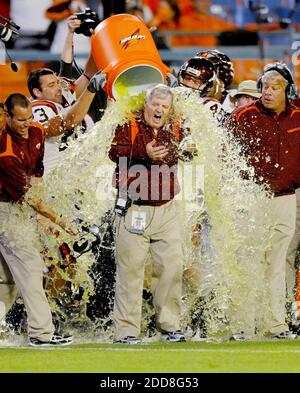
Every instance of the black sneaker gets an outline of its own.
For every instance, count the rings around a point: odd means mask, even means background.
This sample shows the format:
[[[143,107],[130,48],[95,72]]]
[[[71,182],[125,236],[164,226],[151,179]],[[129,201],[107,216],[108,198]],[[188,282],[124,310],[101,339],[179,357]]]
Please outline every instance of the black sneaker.
[[[115,340],[114,343],[119,344],[129,344],[131,345],[140,344],[142,343],[141,339],[138,338],[134,336],[127,336],[118,340]]]
[[[278,334],[274,334],[273,333],[272,338],[281,339],[295,339],[297,336],[297,334],[295,334],[288,330],[289,331],[285,331]]]
[[[229,339],[233,341],[245,341],[246,339],[246,337],[243,331],[240,331],[242,332],[232,334]]]
[[[161,341],[166,342],[185,342],[186,340],[185,336],[183,332],[179,330],[175,331],[173,331],[165,332],[161,333]]]
[[[52,346],[61,346],[68,345],[72,343],[73,343],[73,337],[68,335],[62,335],[54,334],[50,341],[41,341],[40,339],[32,337],[29,338],[29,346],[39,347]]]

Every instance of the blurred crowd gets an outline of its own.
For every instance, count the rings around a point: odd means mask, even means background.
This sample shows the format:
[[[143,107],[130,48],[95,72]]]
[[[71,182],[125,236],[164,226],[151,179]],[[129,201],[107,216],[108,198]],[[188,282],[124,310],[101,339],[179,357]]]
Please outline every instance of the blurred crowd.
[[[283,30],[290,26],[298,30],[300,25],[299,20],[300,7],[297,1],[268,0],[264,2],[239,0],[232,1],[190,0],[124,0],[120,1],[90,0],[44,0],[37,2],[26,0],[2,0],[0,7],[0,15],[9,18],[22,27],[22,36],[15,45],[16,48],[33,48],[47,50],[49,49],[55,53],[59,53],[61,49],[61,38],[66,30],[66,18],[74,11],[81,11],[88,7],[99,14],[100,21],[114,14],[125,13],[133,13],[142,18],[149,27],[156,28],[160,32],[167,32],[172,33],[171,37],[163,35],[166,46],[198,46],[213,47],[225,41],[227,36],[221,33],[228,31],[245,30],[253,33],[252,42],[255,38],[255,31],[260,30]],[[76,37],[75,42],[78,46],[78,50],[86,50],[84,37]],[[250,36],[244,36],[246,45]],[[183,32],[191,32],[194,34],[184,35]],[[238,39],[235,35],[230,40]],[[194,33],[201,33],[204,35],[198,35]]]

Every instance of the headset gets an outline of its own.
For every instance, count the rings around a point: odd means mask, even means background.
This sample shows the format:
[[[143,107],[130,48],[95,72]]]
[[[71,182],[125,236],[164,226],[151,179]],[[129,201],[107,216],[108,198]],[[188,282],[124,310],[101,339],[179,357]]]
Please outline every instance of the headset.
[[[287,87],[286,88],[286,96],[289,98],[293,98],[297,97],[297,89],[291,72],[285,63],[275,63],[273,64],[269,64],[264,67],[264,71],[262,76],[258,79],[257,84],[257,89],[261,94],[263,86],[262,79],[262,78],[267,72],[271,71],[275,71],[279,73],[288,83]]]

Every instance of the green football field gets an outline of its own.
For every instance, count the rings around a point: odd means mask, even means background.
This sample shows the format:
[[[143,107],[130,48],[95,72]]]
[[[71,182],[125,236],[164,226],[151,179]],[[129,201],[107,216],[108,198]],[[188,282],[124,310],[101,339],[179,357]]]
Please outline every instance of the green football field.
[[[300,373],[300,340],[283,341],[233,342],[214,343],[194,342],[168,344],[154,343],[130,346],[126,345],[85,343],[56,348],[4,347],[0,347],[0,372],[5,373],[148,373],[221,373],[245,373],[249,372],[262,373]]]

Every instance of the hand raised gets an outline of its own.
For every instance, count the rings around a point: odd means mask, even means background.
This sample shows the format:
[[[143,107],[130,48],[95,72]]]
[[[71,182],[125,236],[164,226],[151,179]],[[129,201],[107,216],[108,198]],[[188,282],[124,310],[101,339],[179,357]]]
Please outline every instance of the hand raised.
[[[165,146],[155,146],[156,144],[156,140],[153,140],[146,145],[146,150],[149,157],[153,160],[163,160],[167,155],[169,151]]]

